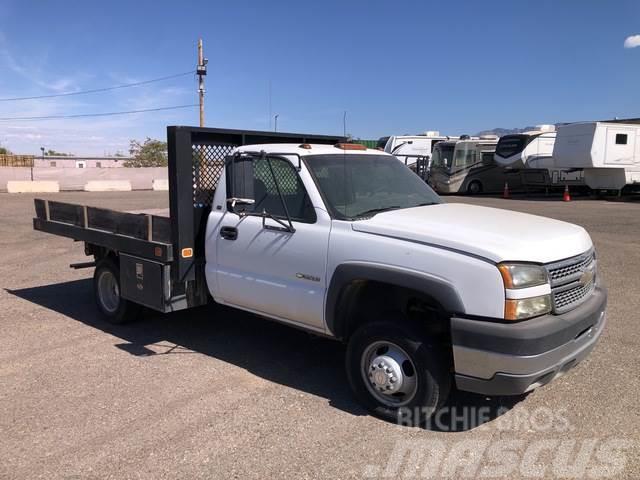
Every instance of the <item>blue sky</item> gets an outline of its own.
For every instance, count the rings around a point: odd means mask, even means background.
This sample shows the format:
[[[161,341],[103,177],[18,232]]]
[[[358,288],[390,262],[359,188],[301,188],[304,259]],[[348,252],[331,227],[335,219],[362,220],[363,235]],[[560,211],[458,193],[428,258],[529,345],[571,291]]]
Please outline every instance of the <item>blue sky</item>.
[[[207,81],[207,126],[266,130],[269,126],[268,86],[271,81],[272,114],[279,113],[279,130],[318,133],[341,133],[343,110],[347,111],[347,132],[362,138],[436,130],[446,134],[472,133],[495,127],[518,127],[553,122],[640,116],[640,48],[624,48],[625,38],[640,33],[640,1],[480,1],[416,2],[350,1],[129,1],[53,1],[3,0],[0,4],[0,98],[76,91],[144,80],[194,69],[197,37],[202,36],[210,63]],[[117,117],[37,121],[0,121],[0,144],[20,153],[35,153],[41,146],[81,154],[125,153],[130,138],[164,138],[167,124],[197,124],[197,109],[192,109]],[[195,77],[189,77],[101,94],[22,102],[0,102],[0,117],[72,114],[128,110],[197,103]]]

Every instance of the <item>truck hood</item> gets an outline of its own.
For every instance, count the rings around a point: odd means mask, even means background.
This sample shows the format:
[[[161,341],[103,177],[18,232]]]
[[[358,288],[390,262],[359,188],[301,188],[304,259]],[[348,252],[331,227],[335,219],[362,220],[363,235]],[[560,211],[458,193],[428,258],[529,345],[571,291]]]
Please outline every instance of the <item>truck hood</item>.
[[[518,261],[548,263],[580,254],[592,248],[592,242],[587,232],[581,226],[539,216],[492,208],[457,203],[455,204],[442,204],[404,209],[380,213],[369,219],[355,222],[351,226],[356,231],[433,245],[483,257],[495,262],[510,261]]]

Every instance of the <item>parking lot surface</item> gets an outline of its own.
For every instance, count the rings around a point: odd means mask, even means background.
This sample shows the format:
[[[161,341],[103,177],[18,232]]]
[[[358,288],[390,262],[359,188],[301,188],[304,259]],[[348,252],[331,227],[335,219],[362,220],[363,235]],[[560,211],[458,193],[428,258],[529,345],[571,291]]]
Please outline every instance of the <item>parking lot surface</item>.
[[[71,270],[69,263],[86,261],[81,243],[32,231],[33,195],[0,195],[0,339],[0,478],[392,478],[396,477],[471,478],[482,475],[492,478],[640,478],[640,203],[582,199],[567,203],[551,199],[447,198],[451,203],[460,201],[548,216],[582,225],[589,231],[597,248],[600,274],[609,288],[608,326],[595,351],[568,375],[524,397],[492,398],[455,392],[438,423],[421,428],[391,425],[366,414],[351,397],[343,367],[343,345],[244,313],[217,306],[166,315],[148,314],[136,323],[115,327],[101,320],[93,303],[91,269]],[[167,192],[132,192],[128,193],[62,193],[48,198],[123,210],[167,207]]]

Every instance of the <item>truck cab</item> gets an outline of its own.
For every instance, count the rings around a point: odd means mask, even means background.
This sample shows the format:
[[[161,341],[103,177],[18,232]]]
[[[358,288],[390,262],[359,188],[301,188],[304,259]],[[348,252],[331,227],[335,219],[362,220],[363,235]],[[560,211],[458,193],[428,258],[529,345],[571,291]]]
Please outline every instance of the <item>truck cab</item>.
[[[346,343],[346,374],[355,396],[372,413],[390,421],[411,413],[418,422],[432,415],[445,401],[451,386],[488,395],[516,395],[535,389],[564,374],[592,351],[605,325],[606,292],[597,273],[597,262],[591,238],[582,227],[546,218],[478,206],[445,203],[428,185],[390,154],[326,137],[316,137],[326,143],[300,142],[294,134],[278,134],[279,143],[245,142],[249,138],[271,139],[266,131],[233,133],[176,127],[169,131],[170,215],[166,221],[148,216],[38,200],[34,228],[84,241],[86,253],[95,257],[94,285],[98,308],[108,318],[118,322],[132,319],[139,304],[165,312],[205,304],[208,299]],[[220,144],[205,143],[207,137],[225,141],[221,155]],[[239,144],[229,148],[229,139],[237,139]]]

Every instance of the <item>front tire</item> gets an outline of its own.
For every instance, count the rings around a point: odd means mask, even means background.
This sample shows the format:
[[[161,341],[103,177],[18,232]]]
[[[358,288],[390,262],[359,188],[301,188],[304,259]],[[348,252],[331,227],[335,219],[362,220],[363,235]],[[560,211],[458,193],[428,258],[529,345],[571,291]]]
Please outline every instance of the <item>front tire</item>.
[[[423,423],[441,407],[449,394],[451,382],[447,357],[439,346],[430,342],[407,322],[400,318],[397,324],[386,321],[364,324],[351,337],[348,344],[346,358],[346,369],[350,385],[356,397],[362,405],[374,415],[389,421],[410,424],[416,426]]]
[[[482,193],[483,189],[482,183],[477,180],[475,180],[471,182],[467,188],[467,193],[471,195],[476,195]]]
[[[140,314],[141,306],[121,297],[120,278],[120,274],[119,269],[116,263],[110,259],[103,259],[98,264],[94,272],[94,292],[96,304],[99,310],[102,314],[110,323],[117,324],[123,324],[134,320]]]

